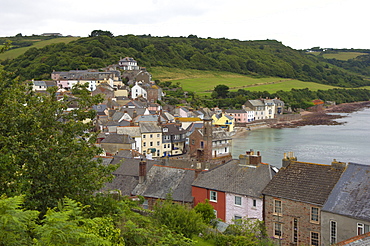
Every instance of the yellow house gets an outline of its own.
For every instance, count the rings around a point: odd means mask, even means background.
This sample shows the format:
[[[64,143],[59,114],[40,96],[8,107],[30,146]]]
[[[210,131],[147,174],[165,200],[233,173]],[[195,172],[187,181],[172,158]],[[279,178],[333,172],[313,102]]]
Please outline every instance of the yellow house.
[[[141,135],[141,141],[142,147],[141,145],[142,154],[153,157],[162,157],[163,153],[162,148],[162,130],[160,126],[158,126],[157,122],[140,122],[139,124]]]
[[[228,115],[223,114],[225,113],[219,113],[221,114],[216,114],[212,115],[213,123],[214,126],[223,128],[227,130],[228,132],[232,132],[234,129],[235,123],[235,119],[232,117]]]

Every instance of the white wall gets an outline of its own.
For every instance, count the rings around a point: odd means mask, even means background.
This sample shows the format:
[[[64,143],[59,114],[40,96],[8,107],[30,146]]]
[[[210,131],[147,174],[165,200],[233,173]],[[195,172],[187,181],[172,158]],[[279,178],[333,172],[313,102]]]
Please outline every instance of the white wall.
[[[240,216],[244,218],[252,218],[262,220],[262,213],[263,203],[262,199],[258,198],[253,198],[230,193],[226,193],[226,222],[228,223],[232,223],[233,218],[234,220],[235,215]],[[242,198],[242,204],[241,206],[235,205],[235,196],[241,196]],[[256,207],[253,207],[253,200],[256,200]]]

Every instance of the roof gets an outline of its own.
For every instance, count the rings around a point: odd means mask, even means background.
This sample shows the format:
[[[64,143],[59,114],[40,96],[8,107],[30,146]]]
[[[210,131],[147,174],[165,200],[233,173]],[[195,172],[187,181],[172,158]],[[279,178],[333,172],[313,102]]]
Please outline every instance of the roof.
[[[370,221],[370,165],[366,165],[353,163],[349,163],[345,171],[332,191],[322,210],[354,218]]]
[[[138,126],[122,126],[124,127],[119,127],[119,129],[117,129],[117,132],[119,132],[119,134],[126,134],[132,137],[139,137],[141,136],[140,127]]]
[[[330,165],[317,164],[304,162],[293,162],[286,167],[282,167],[278,173],[273,178],[263,191],[263,194],[287,199],[319,205],[323,205],[327,199],[330,193],[339,179],[344,170],[335,168]]]
[[[269,182],[275,173],[269,164],[258,164],[257,166],[251,165],[240,165],[238,160],[232,160],[207,172],[203,172],[199,174],[197,179],[191,185],[203,188],[211,189],[224,192],[237,194],[249,196],[254,197],[259,197],[262,195],[262,191]]]
[[[195,175],[195,171],[188,169],[181,169],[157,165],[153,165],[147,173],[146,180],[142,184],[138,184],[133,191],[133,195],[140,195],[146,197],[165,199],[167,194],[171,194],[174,201],[192,202],[193,200],[191,189],[191,183],[193,182]]]
[[[142,134],[145,133],[162,133],[162,130],[160,126],[158,126],[157,122],[140,122],[140,130]]]
[[[367,233],[353,237],[349,239],[339,242],[336,244],[334,245],[339,246],[369,246],[370,244],[370,232]]]
[[[134,141],[129,135],[125,134],[122,135],[114,133],[108,133],[110,134],[106,134],[104,139],[100,142],[103,143],[113,143],[124,144],[128,144],[135,143],[135,139]]]
[[[257,107],[255,106],[263,107],[265,106],[264,102],[260,100],[256,99],[257,100],[248,100],[248,101],[252,106]]]
[[[238,114],[246,113],[246,110],[244,109],[238,109],[240,110],[236,109],[228,109],[224,111],[227,113],[240,113]]]
[[[106,184],[103,190],[120,190],[122,195],[126,195],[130,196],[133,190],[139,182],[139,165],[140,159],[124,158],[119,157],[115,157],[111,164],[116,164],[120,163],[120,166],[112,173],[115,177],[111,182]],[[154,162],[152,161],[147,161],[147,170],[151,168]]]

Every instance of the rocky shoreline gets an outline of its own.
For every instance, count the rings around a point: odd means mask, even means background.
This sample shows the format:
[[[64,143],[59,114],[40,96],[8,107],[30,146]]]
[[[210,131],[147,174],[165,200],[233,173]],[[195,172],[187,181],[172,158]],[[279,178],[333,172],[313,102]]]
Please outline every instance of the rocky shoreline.
[[[250,130],[261,128],[278,128],[276,129],[285,128],[292,128],[309,125],[338,125],[343,123],[335,121],[337,119],[345,117],[345,116],[339,114],[350,113],[358,111],[370,107],[370,101],[366,101],[364,102],[344,103],[342,104],[320,108],[315,108],[315,110],[309,111],[302,111],[300,114],[301,116],[299,120],[285,121],[280,121],[276,123],[272,124],[265,123],[257,127],[236,127],[235,132],[231,138],[240,138],[245,137]]]
[[[335,113],[351,113],[366,108],[370,107],[370,101],[366,101],[364,102],[344,103],[342,104],[331,106],[315,111],[305,111],[301,113],[302,116],[300,120],[295,121],[279,122],[269,127],[273,128],[291,128],[308,125],[336,125],[343,124],[334,120],[341,118],[346,117]]]

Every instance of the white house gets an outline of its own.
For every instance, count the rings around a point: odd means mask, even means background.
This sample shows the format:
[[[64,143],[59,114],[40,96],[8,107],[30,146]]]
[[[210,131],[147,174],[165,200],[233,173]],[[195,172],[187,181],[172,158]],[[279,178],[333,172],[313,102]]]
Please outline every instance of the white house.
[[[134,86],[131,89],[131,98],[134,99],[139,98],[137,97],[142,97],[146,99],[147,99],[147,91],[141,86],[141,82],[136,82]]]

